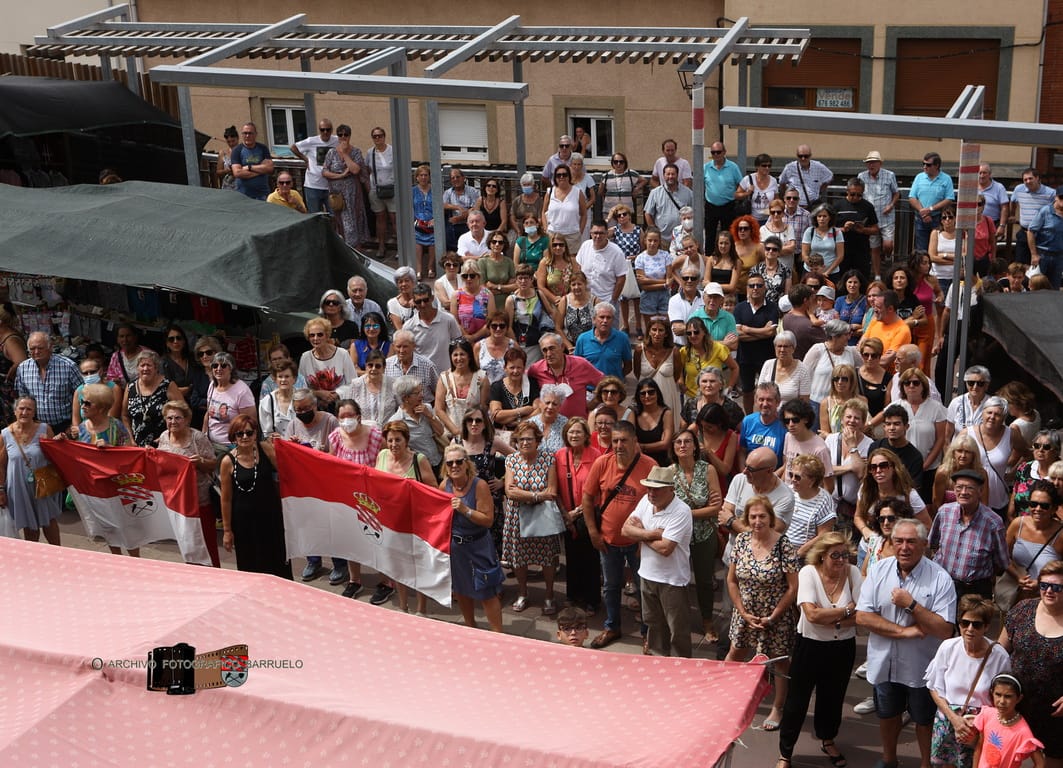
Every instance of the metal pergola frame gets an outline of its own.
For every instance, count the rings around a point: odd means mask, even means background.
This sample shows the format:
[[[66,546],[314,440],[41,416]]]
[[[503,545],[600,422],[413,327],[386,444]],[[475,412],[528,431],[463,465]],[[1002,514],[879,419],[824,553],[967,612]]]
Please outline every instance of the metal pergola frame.
[[[183,58],[182,63],[153,66],[149,74],[155,82],[177,85],[189,184],[199,185],[199,168],[194,148],[190,86],[289,89],[303,92],[308,124],[315,123],[314,91],[388,96],[396,168],[409,168],[411,153],[408,98],[426,99],[430,164],[435,169],[442,169],[438,114],[438,99],[511,102],[515,110],[515,142],[519,172],[526,170],[524,103],[530,89],[523,81],[523,62],[594,63],[598,62],[676,64],[699,59],[692,106],[693,162],[700,169],[704,151],[704,85],[709,73],[731,58],[743,62],[774,59],[798,62],[811,37],[808,29],[752,28],[745,16],[731,28],[609,27],[524,27],[516,14],[492,26],[407,26],[306,24],[302,13],[272,24],[132,22],[128,5],[116,5],[50,28],[27,49],[28,54],[49,57],[100,55],[104,70],[110,72],[110,58],[123,57],[130,74],[135,73],[137,58]],[[513,83],[440,79],[463,62],[509,61],[513,72]],[[211,66],[228,58],[299,59],[301,72]],[[408,184],[398,184],[398,221],[412,221],[412,187]],[[433,174],[434,218],[444,222],[442,174]],[[399,259],[409,260],[414,250],[411,228],[399,227]],[[352,61],[323,74],[310,71],[315,59]],[[421,77],[407,77],[406,64],[414,60],[432,61]],[[436,227],[437,252],[445,248],[445,227]],[[700,173],[694,175],[694,190],[703,196],[703,180]],[[703,215],[702,206],[697,206],[699,221]]]
[[[956,139],[966,143],[985,143],[1028,146],[1063,146],[1063,125],[982,120],[985,86],[967,85],[943,118],[806,110],[724,107],[720,113],[721,124],[740,129],[757,128],[808,133],[821,132],[882,137],[941,139]],[[973,288],[974,225],[964,229],[967,245],[962,264],[964,282],[963,291],[954,291],[950,312],[947,363],[949,374],[950,393],[955,394],[954,364],[958,356],[960,372],[965,369],[970,311],[967,311],[957,340],[958,306],[969,307],[970,292]],[[957,198],[957,211],[974,210],[977,200],[965,197],[962,183]]]

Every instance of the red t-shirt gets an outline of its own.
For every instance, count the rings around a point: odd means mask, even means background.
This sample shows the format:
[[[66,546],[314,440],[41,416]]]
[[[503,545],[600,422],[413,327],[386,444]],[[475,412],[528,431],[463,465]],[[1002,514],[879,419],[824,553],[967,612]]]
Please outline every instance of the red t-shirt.
[[[607,543],[616,546],[625,546],[635,543],[620,534],[624,523],[630,516],[638,502],[646,493],[646,488],[639,482],[646,478],[657,463],[645,454],[640,454],[636,460],[636,465],[619,491],[602,514],[601,530],[602,536]],[[596,504],[602,503],[622,478],[627,468],[618,467],[615,455],[607,454],[597,459],[592,466],[584,487],[584,494],[590,495]]]

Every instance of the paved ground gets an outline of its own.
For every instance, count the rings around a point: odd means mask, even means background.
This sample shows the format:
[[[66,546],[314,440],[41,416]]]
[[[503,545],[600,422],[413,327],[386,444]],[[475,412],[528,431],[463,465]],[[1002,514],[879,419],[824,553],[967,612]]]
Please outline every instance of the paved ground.
[[[870,685],[854,676],[849,687],[842,728],[838,741],[852,768],[871,768],[877,759],[878,727],[873,715],[860,716],[853,713],[852,706],[870,694]],[[554,641],[556,626],[553,618],[541,616],[544,584],[540,578],[530,582],[530,607],[522,613],[515,613],[508,607],[516,597],[516,584],[511,578],[505,585],[503,619],[506,633],[547,641]],[[743,733],[735,749],[732,767],[737,768],[773,768],[778,752],[777,734],[763,731],[759,727],[770,707],[767,702],[760,706],[754,726]],[[107,553],[104,542],[88,538],[76,513],[68,511],[61,517],[62,545]],[[819,743],[813,739],[810,715],[794,756],[793,768],[829,768],[830,764],[819,750]],[[590,653],[641,653],[641,643],[632,611],[624,609],[624,638],[605,651],[586,651]],[[902,733],[900,752],[901,768],[914,768],[919,765],[914,730],[910,725]],[[181,562],[175,543],[162,542],[142,548],[142,557]],[[429,616],[439,620],[461,624],[460,613],[429,601]],[[376,583],[375,573],[367,570],[363,580],[366,588],[357,599],[366,603]],[[695,658],[717,658],[716,648],[703,643],[695,648]],[[344,586],[329,587],[326,575],[312,582],[310,586],[340,594]],[[591,619],[591,638],[602,629],[603,611]],[[235,569],[235,557],[221,549],[222,567]],[[297,580],[305,563],[300,558],[292,563]],[[557,588],[558,596],[564,596],[563,570]],[[397,609],[394,597],[392,603],[382,608]],[[691,591],[692,611],[695,597]],[[862,650],[856,655],[862,660]]]

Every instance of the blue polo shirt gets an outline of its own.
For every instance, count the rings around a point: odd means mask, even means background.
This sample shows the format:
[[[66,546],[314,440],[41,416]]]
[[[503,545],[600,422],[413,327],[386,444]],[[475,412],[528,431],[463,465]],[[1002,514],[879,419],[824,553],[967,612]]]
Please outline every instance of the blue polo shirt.
[[[1063,255],[1063,218],[1055,210],[1054,205],[1046,205],[1037,212],[1029,226],[1028,230],[1034,233],[1036,246],[1039,254]]]
[[[577,339],[574,352],[577,357],[582,357],[591,363],[606,376],[615,376],[623,380],[625,376],[623,369],[623,362],[632,360],[632,352],[630,340],[627,334],[613,328],[610,335],[603,343],[596,337],[593,328],[581,334]]]
[[[762,422],[760,413],[756,412],[745,416],[741,424],[740,433],[740,443],[746,454],[759,447],[767,447],[773,450],[777,457],[777,466],[782,466],[783,450],[787,430],[781,419],[777,418],[770,424],[766,425]]]
[[[719,206],[725,205],[735,200],[735,191],[743,176],[742,170],[732,161],[726,159],[721,169],[711,160],[704,165],[703,171],[705,192],[705,198],[708,203]]]
[[[918,199],[924,207],[930,207],[946,199],[950,200],[955,199],[953,182],[950,176],[941,170],[933,180],[923,171],[914,178],[908,197]]]

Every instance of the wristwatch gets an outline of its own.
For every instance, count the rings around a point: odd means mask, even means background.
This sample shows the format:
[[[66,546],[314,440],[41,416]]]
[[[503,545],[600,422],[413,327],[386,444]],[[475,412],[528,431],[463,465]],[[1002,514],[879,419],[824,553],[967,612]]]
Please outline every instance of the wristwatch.
[[[913,599],[910,605],[904,609],[905,613],[912,615],[914,611],[918,606],[918,601],[913,598]]]

